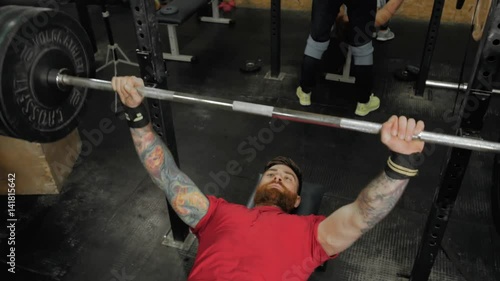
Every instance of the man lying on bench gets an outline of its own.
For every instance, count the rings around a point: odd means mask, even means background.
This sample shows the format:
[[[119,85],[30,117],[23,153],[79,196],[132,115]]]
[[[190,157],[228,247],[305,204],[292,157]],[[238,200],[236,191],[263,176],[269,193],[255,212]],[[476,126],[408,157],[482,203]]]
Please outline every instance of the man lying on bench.
[[[167,147],[153,129],[142,97],[134,88],[144,86],[142,79],[134,77],[115,77],[112,81],[113,87],[118,93],[124,105],[134,144],[140,159],[157,186],[164,191],[173,208],[184,222],[189,225],[199,240],[198,252],[188,280],[266,280],[273,281],[286,279],[307,280],[311,273],[326,260],[334,258],[349,247],[365,233],[371,229],[389,213],[398,201],[409,181],[418,172],[414,156],[423,150],[424,142],[411,138],[424,130],[424,122],[393,116],[382,125],[381,140],[392,152],[383,172],[364,188],[354,202],[340,208],[327,217],[317,215],[303,216],[287,214],[300,205],[301,198],[298,194],[302,183],[302,176],[299,168],[292,160],[282,157],[275,158],[267,164],[255,196],[255,207],[249,209],[245,206],[229,203],[223,199],[204,195],[192,180],[178,168]]]

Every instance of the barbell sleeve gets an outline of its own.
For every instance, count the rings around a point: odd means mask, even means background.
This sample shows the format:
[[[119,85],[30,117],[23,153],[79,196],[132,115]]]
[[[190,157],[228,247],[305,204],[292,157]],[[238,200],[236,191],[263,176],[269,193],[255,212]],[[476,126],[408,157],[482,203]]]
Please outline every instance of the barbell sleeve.
[[[236,101],[232,101],[220,98],[208,97],[149,87],[138,87],[137,91],[144,97],[188,104],[202,105],[206,105],[220,109],[228,110],[281,119],[330,127],[339,128],[371,134],[379,134],[383,124],[340,117],[306,112],[251,103]],[[471,138],[432,132],[424,131],[414,137],[414,139],[418,139],[429,143],[477,151],[500,153],[500,143]],[[105,91],[114,91],[110,81],[95,79],[76,77],[59,72],[55,81],[48,81],[56,84],[60,87],[69,86],[82,87]]]
[[[460,84],[452,82],[448,82],[433,80],[426,80],[426,86],[436,88],[447,89],[454,90],[458,89],[461,91],[465,91],[469,88],[467,83],[460,83]],[[491,92],[492,93],[496,94],[500,94],[500,89],[492,89]]]

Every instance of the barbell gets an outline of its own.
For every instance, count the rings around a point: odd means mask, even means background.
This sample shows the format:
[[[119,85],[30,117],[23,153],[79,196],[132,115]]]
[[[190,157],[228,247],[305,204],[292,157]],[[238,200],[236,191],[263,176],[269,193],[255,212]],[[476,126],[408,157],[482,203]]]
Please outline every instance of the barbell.
[[[379,134],[382,124],[377,123],[340,117],[313,113],[252,103],[237,101],[233,101],[226,99],[209,97],[149,87],[140,87],[136,89],[141,95],[147,98],[157,99],[180,103],[188,104],[209,106],[216,109],[228,110],[256,115],[265,116],[278,119],[285,119],[291,121],[345,129],[366,133],[375,134]],[[493,142],[470,138],[424,131],[413,137],[431,143],[454,147],[480,151],[500,152],[500,143]],[[47,75],[47,83],[55,85],[60,88],[63,89],[69,86],[89,88],[97,90],[108,91],[114,91],[111,82],[103,80],[76,77],[64,73],[68,70],[59,70],[55,69],[50,71]]]
[[[78,118],[85,102],[86,92],[91,89],[114,92],[110,81],[88,78],[92,76],[91,66],[93,62],[92,49],[85,32],[77,22],[66,14],[48,9],[7,6],[0,8],[0,40],[0,63],[2,70],[0,99],[1,111],[0,117],[10,136],[43,142],[57,140],[68,134],[76,127]],[[382,124],[334,116],[318,114],[271,106],[178,92],[150,87],[139,87],[138,91],[143,97],[181,103],[199,105],[280,119],[350,130],[373,134],[379,134]],[[500,143],[471,138],[426,131],[413,137],[430,143],[478,151],[500,153]],[[44,21],[48,16],[51,21]]]

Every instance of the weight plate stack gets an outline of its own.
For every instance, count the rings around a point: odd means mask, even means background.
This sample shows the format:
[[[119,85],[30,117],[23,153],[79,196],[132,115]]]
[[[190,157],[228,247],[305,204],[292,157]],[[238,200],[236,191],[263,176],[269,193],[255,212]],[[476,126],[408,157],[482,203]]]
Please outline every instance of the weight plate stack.
[[[85,31],[79,23],[70,16],[62,12],[45,8],[14,6],[0,7],[0,66],[1,70],[0,81],[0,134],[33,142],[39,142],[43,143],[56,141],[66,136],[77,127],[80,113],[84,107],[88,90],[84,88],[74,87],[62,90],[48,83],[47,78],[50,69],[65,69],[74,76],[85,77],[93,77],[95,73],[92,47]]]

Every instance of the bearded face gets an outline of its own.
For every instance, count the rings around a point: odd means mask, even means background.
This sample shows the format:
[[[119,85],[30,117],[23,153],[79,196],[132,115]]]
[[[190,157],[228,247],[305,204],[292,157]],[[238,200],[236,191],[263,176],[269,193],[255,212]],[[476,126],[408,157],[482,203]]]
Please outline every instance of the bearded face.
[[[262,184],[257,188],[256,193],[254,199],[255,205],[272,206],[274,205],[280,207],[284,212],[289,213],[294,209],[296,204],[298,195],[294,193],[285,187],[281,182],[276,181],[272,181],[267,183]]]

